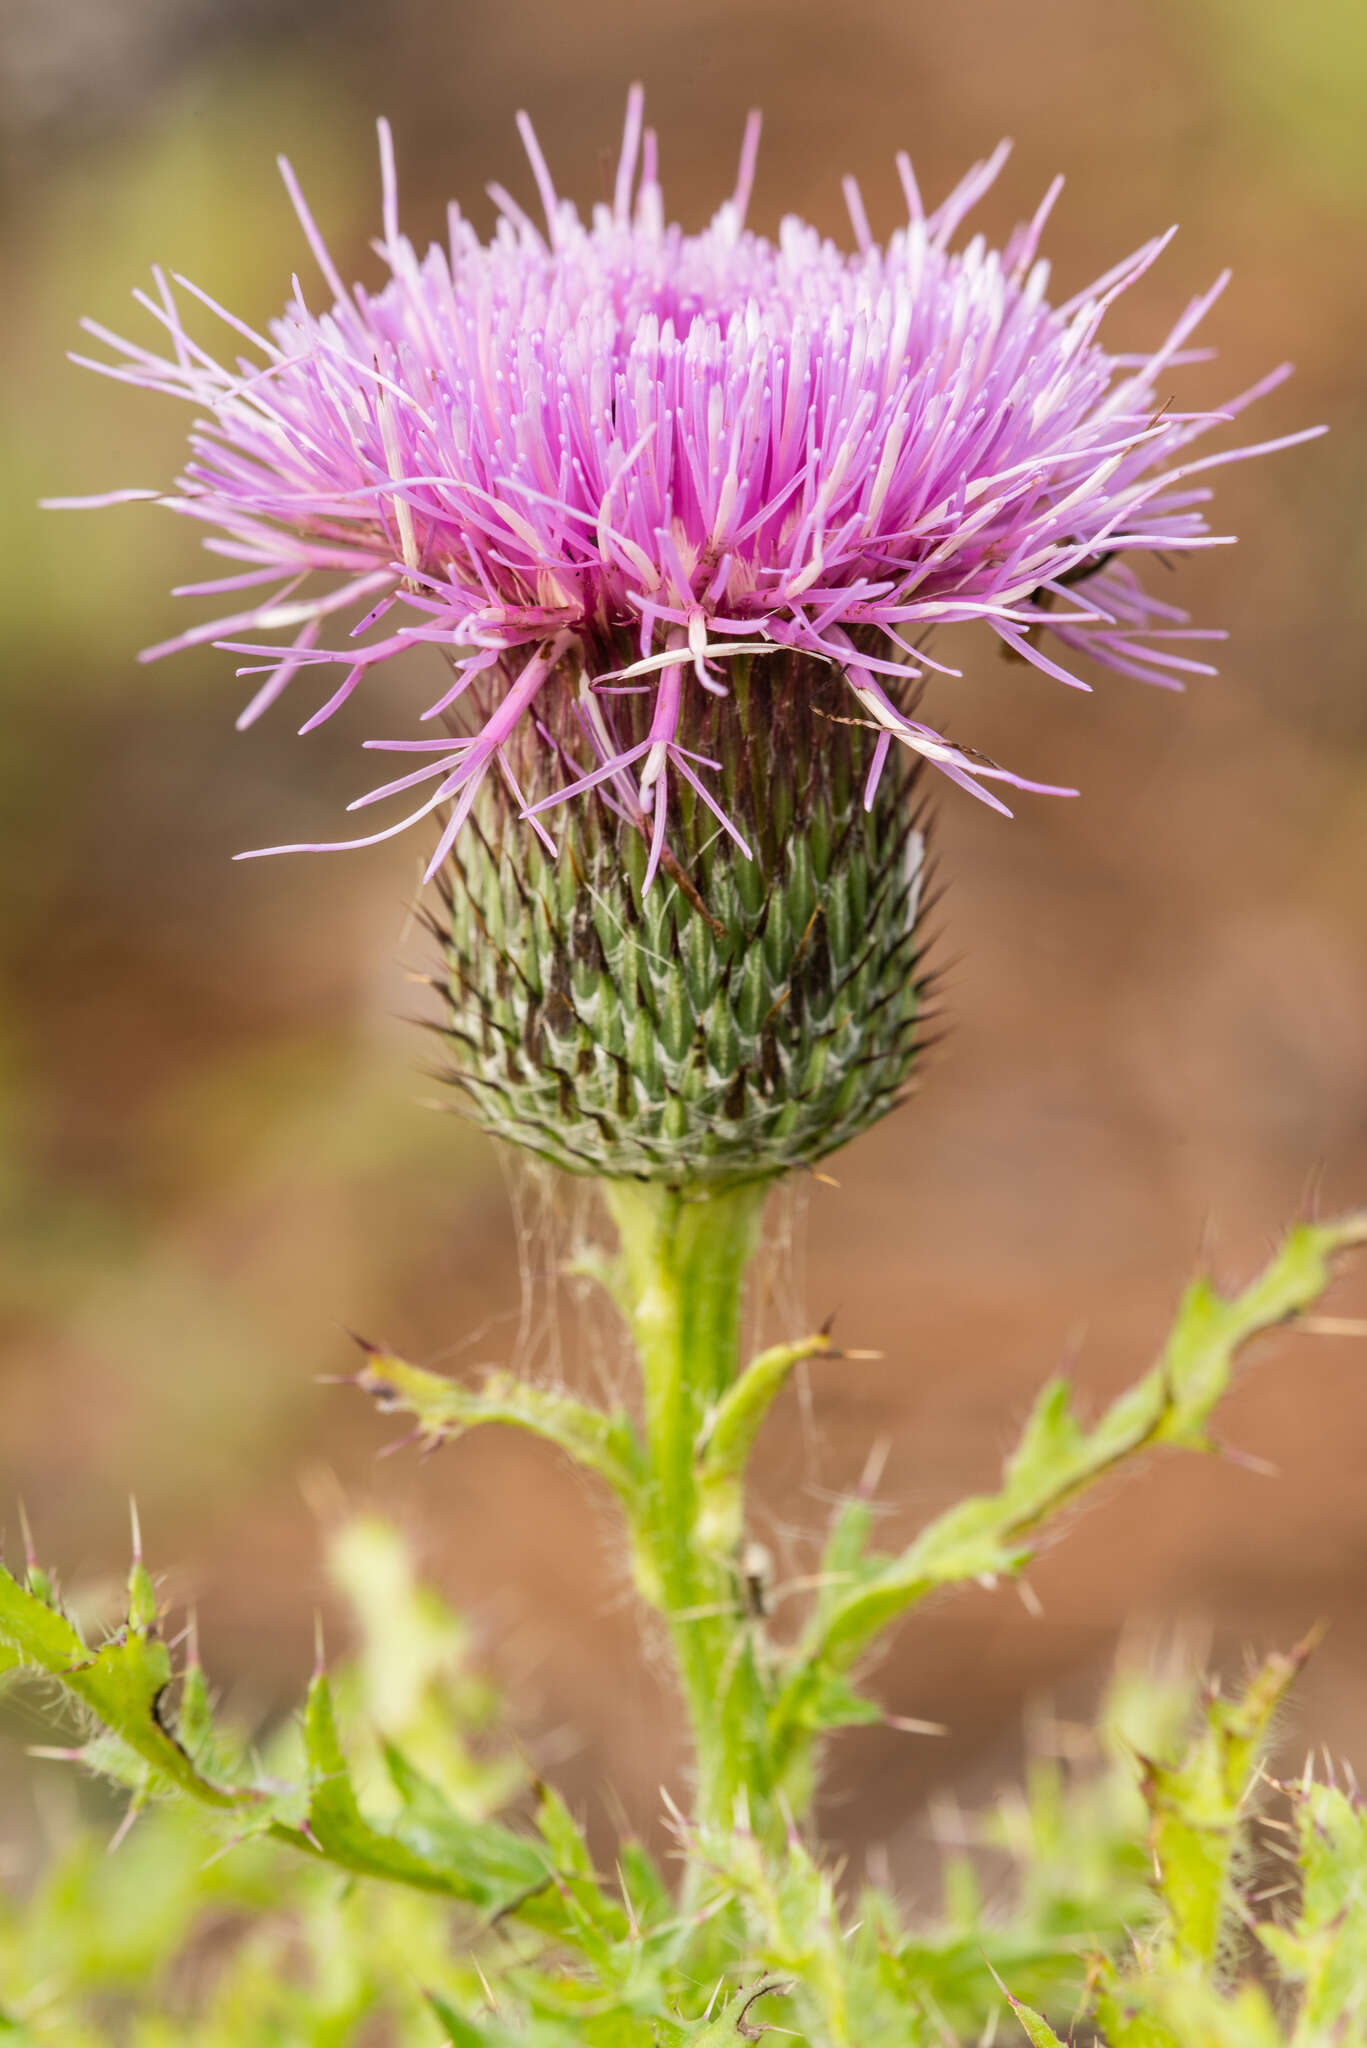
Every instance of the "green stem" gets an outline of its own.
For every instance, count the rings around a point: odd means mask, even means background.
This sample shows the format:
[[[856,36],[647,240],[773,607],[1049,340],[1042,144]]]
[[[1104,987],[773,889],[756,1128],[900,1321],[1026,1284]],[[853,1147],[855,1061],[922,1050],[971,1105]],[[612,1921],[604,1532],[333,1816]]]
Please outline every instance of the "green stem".
[[[622,1257],[619,1297],[638,1349],[643,1381],[647,1482],[635,1529],[637,1579],[668,1623],[691,1728],[696,1772],[696,1817],[703,1826],[730,1826],[738,1791],[751,1791],[752,1734],[762,1725],[752,1653],[739,1603],[735,1562],[719,1555],[700,1530],[699,1446],[705,1423],[738,1372],[742,1293],[769,1181],[757,1181],[713,1192],[682,1192],[645,1183],[604,1182],[604,1194],[618,1231]]]

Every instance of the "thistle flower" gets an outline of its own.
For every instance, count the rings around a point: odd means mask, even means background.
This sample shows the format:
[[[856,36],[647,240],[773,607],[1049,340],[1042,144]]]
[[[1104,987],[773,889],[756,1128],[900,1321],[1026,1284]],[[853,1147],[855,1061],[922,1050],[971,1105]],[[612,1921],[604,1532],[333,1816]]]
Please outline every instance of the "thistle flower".
[[[1076,687],[1088,686],[1039,641],[1168,688],[1209,669],[1181,644],[1215,637],[1143,590],[1131,558],[1220,544],[1203,517],[1205,471],[1262,450],[1245,446],[1191,460],[1188,445],[1282,380],[1283,367],[1217,413],[1170,411],[1166,382],[1226,279],[1193,302],[1150,356],[1114,356],[1097,339],[1104,313],[1168,245],[1160,235],[1069,302],[1051,306],[1038,244],[1060,182],[1001,253],[953,238],[1006,160],[1004,145],[927,214],[907,158],[899,157],[908,224],[878,245],[853,180],[845,188],[857,248],[850,255],[790,216],[773,243],[746,227],[759,117],[748,123],[735,190],[699,235],[666,223],[653,136],[633,90],[612,202],[585,223],[555,188],[527,118],[518,116],[545,217],[538,226],[497,186],[498,227],[487,245],[453,207],[447,244],[420,258],[399,229],[392,138],[381,123],[384,289],[346,288],[287,164],[281,168],[332,304],[314,313],[297,281],[285,315],[260,336],[184,278],[175,282],[245,339],[253,353],[225,367],[191,337],[169,280],[137,298],[171,338],[164,357],[86,323],[117,354],[106,375],[193,400],[192,458],[172,494],[126,491],[95,501],[148,496],[215,529],[205,545],[244,568],[192,591],[266,594],[147,653],[149,658],[208,639],[245,655],[260,681],[238,724],[247,725],[296,681],[321,683],[301,731],[313,730],[393,656],[434,644],[450,666],[423,735],[367,741],[414,763],[352,806],[419,796],[417,807],[349,845],[370,845],[436,813],[442,820],[427,875],[446,872],[456,1029],[472,1043],[484,1117],[564,1157],[566,1127],[599,1121],[587,1159],[651,1172],[693,1123],[729,1159],[755,1137],[739,1076],[764,1074],[780,1121],[805,1088],[811,1115],[790,1116],[790,1156],[813,1157],[895,1096],[911,1057],[919,836],[906,822],[907,764],[920,760],[1002,812],[1001,786],[1070,795],[1001,767],[915,717],[915,687],[942,664],[926,644],[934,628],[980,618],[1015,656]],[[638,923],[660,868],[672,884],[649,961],[622,966],[608,937]],[[820,962],[810,923],[851,880],[850,907],[868,922]],[[538,985],[527,938],[535,891],[565,899]],[[735,979],[769,935],[744,1047],[735,1047]],[[656,1106],[622,1153],[600,1133],[623,1128],[624,1073]],[[638,994],[652,1023],[653,1079],[628,1048]],[[564,924],[587,881],[597,908],[594,945]],[[343,649],[319,645],[326,621],[363,611]],[[709,1043],[697,1099],[658,1063],[692,1066]],[[813,1007],[851,1041],[843,1058],[812,1027]],[[528,1124],[528,1081],[555,1089]],[[849,1006],[882,1003],[885,1037]],[[776,917],[794,858],[806,881]],[[295,629],[286,646],[236,635]],[[506,1118],[490,1106],[499,1087],[516,1098]]]

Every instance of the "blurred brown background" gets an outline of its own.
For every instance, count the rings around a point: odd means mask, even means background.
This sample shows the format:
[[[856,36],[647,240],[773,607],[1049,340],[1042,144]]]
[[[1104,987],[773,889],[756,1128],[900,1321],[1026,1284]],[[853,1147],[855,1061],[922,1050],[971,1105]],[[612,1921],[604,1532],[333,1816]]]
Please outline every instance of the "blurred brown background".
[[[543,1331],[522,1329],[514,1208],[491,1146],[429,1107],[401,964],[424,961],[406,918],[417,848],[232,867],[238,847],[331,833],[362,777],[355,742],[377,724],[374,694],[303,743],[282,713],[238,739],[232,658],[208,650],[142,669],[133,652],[191,621],[166,591],[201,572],[192,532],[154,509],[40,515],[37,496],[161,482],[177,466],[186,417],[64,364],[81,311],[142,335],[126,294],[158,259],[261,322],[308,259],[272,165],[287,150],[349,275],[375,273],[375,114],[395,121],[408,231],[425,242],[449,193],[485,221],[484,180],[530,189],[511,117],[527,106],[563,190],[596,198],[630,78],[646,80],[672,212],[696,225],[729,187],[746,107],[767,110],[753,221],[798,209],[843,236],[839,174],[853,170],[884,229],[899,209],[892,153],[907,145],[932,195],[1007,132],[1018,152],[980,219],[995,233],[1030,211],[1056,168],[1071,180],[1048,240],[1062,297],[1173,218],[1183,234],[1109,330],[1113,347],[1141,345],[1227,261],[1236,282],[1209,325],[1221,362],[1183,374],[1180,395],[1217,400],[1289,354],[1300,374],[1257,413],[1257,436],[1328,419],[1331,439],[1221,477],[1217,526],[1246,538],[1181,568],[1180,592],[1202,621],[1233,628],[1221,675],[1180,700],[1110,677],[1086,700],[975,645],[960,728],[1024,771],[1082,784],[1078,803],[1025,802],[1012,826],[949,791],[941,809],[951,1036],[920,1099],[837,1162],[841,1188],[811,1187],[780,1317],[838,1308],[845,1341],[885,1349],[886,1363],[825,1369],[770,1425],[761,1465],[781,1571],[883,1434],[890,1537],[993,1474],[1036,1385],[1072,1346],[1094,1402],[1147,1360],[1202,1246],[1224,1280],[1243,1278],[1291,1213],[1367,1201],[1367,698],[1361,679],[1367,527],[1362,336],[1367,320],[1367,22],[1353,0],[1041,0],[879,0],[540,5],[518,0],[7,0],[0,11],[4,659],[3,1144],[8,1360],[0,1380],[0,1521],[18,1494],[71,1581],[123,1570],[129,1492],[176,1598],[197,1599],[212,1670],[254,1712],[286,1701],[310,1660],[320,1492],[385,1503],[414,1531],[435,1578],[478,1622],[524,1738],[593,1812],[603,1784],[644,1815],[678,1753],[606,1542],[607,1515],[547,1453],[490,1433],[427,1463],[375,1457],[390,1427],[318,1376],[350,1369],[346,1324],[433,1363],[547,1357]],[[829,1820],[839,1840],[913,1846],[925,1795],[946,1777],[980,1787],[1011,1768],[1024,1703],[1042,1694],[1085,1708],[1127,1623],[1207,1627],[1222,1664],[1332,1619],[1291,1731],[1367,1761],[1367,1344],[1284,1335],[1228,1407],[1227,1434],[1282,1474],[1176,1460],[1114,1490],[1034,1572],[1042,1618],[1008,1592],[967,1594],[909,1626],[879,1682],[895,1711],[949,1721],[948,1743],[857,1731],[838,1750]],[[0,1765],[4,1804],[17,1817],[32,1797],[18,1719]],[[520,1189],[533,1282],[554,1252],[535,1190]],[[1340,1313],[1367,1312],[1367,1273],[1335,1297]]]

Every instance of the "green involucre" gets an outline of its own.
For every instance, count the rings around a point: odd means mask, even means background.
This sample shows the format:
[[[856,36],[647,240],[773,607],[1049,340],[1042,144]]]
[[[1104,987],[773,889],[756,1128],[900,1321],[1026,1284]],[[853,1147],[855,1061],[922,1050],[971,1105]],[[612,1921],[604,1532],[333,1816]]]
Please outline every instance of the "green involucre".
[[[440,880],[444,913],[432,922],[443,949],[450,1070],[482,1127],[578,1173],[682,1185],[762,1178],[821,1158],[870,1125],[903,1096],[924,1011],[919,920],[925,875],[926,831],[910,800],[910,777],[900,760],[889,760],[868,811],[863,800],[875,735],[846,717],[840,682],[825,669],[781,657],[732,667],[730,696],[708,700],[691,718],[686,744],[723,765],[716,794],[754,854],[749,860],[685,783],[670,785],[670,834],[664,863],[646,891],[647,846],[640,829],[599,798],[543,814],[558,843],[552,857],[502,786],[490,790]],[[518,764],[528,804],[540,794],[549,750],[540,745]]]

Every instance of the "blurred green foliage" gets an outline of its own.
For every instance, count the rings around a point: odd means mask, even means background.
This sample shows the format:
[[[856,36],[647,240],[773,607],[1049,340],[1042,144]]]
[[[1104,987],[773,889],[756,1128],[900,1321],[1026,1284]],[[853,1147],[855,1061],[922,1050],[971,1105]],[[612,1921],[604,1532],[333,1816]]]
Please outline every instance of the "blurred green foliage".
[[[1367,208],[1367,14],[1355,0],[1203,0],[1193,6],[1181,0],[1172,13],[1180,29],[1199,36],[1215,75],[1229,83],[1262,128],[1280,142],[1279,160],[1287,179],[1352,216]]]
[[[35,2048],[156,2048],[190,2039],[209,2048],[455,2043],[458,2048],[724,2048],[772,2023],[821,2048],[937,2048],[982,2037],[1005,1992],[1036,2043],[1092,2010],[1109,2048],[1345,2048],[1367,2039],[1367,1820],[1354,1792],[1313,1777],[1277,1788],[1259,1775],[1270,1723],[1299,1659],[1273,1657],[1236,1698],[1197,1697],[1190,1673],[1128,1661],[1119,1668],[1091,1739],[1038,1724],[1026,1787],[992,1808],[956,1812],[948,1824],[942,1914],[909,1934],[893,1899],[874,1888],[850,1896],[795,1834],[768,1852],[748,1829],[699,1836],[679,1817],[678,1841],[698,1881],[684,1912],[639,1844],[623,1842],[615,1874],[597,1876],[574,1818],[496,1739],[487,1687],[470,1671],[463,1628],[414,1577],[401,1542],[385,1523],[360,1517],[335,1528],[329,1563],[352,1605],[358,1651],[331,1688],[316,1680],[302,1725],[282,1728],[251,1759],[262,1812],[240,1812],[228,1840],[97,1734],[83,1746],[86,1764],[131,1780],[132,1819],[111,1850],[101,1829],[64,1823],[36,1891],[0,1902],[0,2031]],[[200,1768],[232,1768],[221,1733],[211,1752],[194,1663],[180,1682],[177,1728]],[[149,1655],[145,1580],[135,1565],[129,1622],[100,1655]],[[1285,1988],[1274,1996],[1247,1973],[1258,1948]],[[451,1885],[422,1874],[444,1863],[474,1912],[452,1914]],[[524,1813],[514,1832],[493,1817],[512,1798]],[[1283,1881],[1267,1887],[1268,1844],[1283,1858]]]

